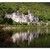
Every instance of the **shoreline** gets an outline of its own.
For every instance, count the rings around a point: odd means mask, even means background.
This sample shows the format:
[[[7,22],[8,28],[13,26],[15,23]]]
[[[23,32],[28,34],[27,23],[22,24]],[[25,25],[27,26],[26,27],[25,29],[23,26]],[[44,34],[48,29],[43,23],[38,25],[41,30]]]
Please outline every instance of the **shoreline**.
[[[5,30],[9,29],[7,30],[12,29],[26,29],[24,28],[28,29],[37,28],[50,28],[50,27],[46,26],[32,26],[22,25],[24,26],[18,25],[9,25],[5,26],[4,25],[0,26],[2,30]],[[2,28],[2,26],[3,26],[3,27]]]

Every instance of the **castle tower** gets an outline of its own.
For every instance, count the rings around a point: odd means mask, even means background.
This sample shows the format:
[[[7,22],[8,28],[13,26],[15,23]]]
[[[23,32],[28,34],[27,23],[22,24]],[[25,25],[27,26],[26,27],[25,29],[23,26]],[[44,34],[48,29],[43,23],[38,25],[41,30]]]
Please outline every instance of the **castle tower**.
[[[32,20],[32,16],[30,12],[30,10],[28,10],[28,16],[30,20],[31,23]]]
[[[20,15],[19,12],[20,11],[17,11],[17,15]]]
[[[28,10],[28,15],[30,15],[30,10]]]
[[[14,19],[16,17],[16,13],[14,11],[13,16]]]

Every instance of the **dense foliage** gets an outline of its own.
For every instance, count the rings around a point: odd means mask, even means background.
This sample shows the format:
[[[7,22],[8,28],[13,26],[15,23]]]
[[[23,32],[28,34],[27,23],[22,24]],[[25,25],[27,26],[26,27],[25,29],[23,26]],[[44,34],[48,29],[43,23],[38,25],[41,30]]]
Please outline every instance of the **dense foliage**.
[[[28,10],[32,11],[30,12],[32,13],[36,16],[37,16],[41,19],[45,21],[47,20],[48,21],[49,20],[50,22],[50,3],[23,3],[25,2],[21,3],[15,3],[17,2],[13,3],[15,2],[11,3],[12,2],[8,3],[10,2],[5,3],[1,2],[3,3],[0,3],[0,24],[4,21],[5,13],[10,13],[17,12],[18,9],[20,13],[27,13]],[[8,23],[9,23],[9,22],[8,21]]]

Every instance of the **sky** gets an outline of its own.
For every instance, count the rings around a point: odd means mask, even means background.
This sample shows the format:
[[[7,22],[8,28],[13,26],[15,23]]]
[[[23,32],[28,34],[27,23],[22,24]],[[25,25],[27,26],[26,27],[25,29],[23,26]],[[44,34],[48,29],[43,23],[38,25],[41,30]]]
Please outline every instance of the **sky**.
[[[0,2],[50,2],[50,0],[0,0]]]

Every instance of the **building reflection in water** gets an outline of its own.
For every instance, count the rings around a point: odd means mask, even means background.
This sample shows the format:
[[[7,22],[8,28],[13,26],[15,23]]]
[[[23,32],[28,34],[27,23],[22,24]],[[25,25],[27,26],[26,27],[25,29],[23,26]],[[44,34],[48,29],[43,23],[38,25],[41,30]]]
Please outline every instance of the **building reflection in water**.
[[[26,40],[29,42],[27,43],[29,43],[36,38],[40,37],[38,36],[44,34],[44,32],[47,32],[48,34],[48,29],[43,29],[37,28],[39,29],[33,30],[31,33],[29,30],[26,32],[19,32],[18,34],[18,32],[12,35],[12,37],[11,37],[13,42],[15,43],[16,42],[21,40],[22,42]]]
[[[3,33],[5,32],[1,33],[0,34],[0,45],[4,44],[2,45],[5,46],[9,45],[10,46],[11,41],[14,45],[14,42],[16,44],[17,43],[18,45],[18,42],[21,42],[19,41],[24,42],[26,41],[29,45],[30,43],[31,42],[36,39],[42,36],[41,35],[43,36],[44,33],[50,33],[49,29],[50,30],[49,28],[38,28],[36,29],[35,29],[32,31],[27,30],[26,32],[20,32],[22,31],[14,33],[12,31],[8,32]]]

